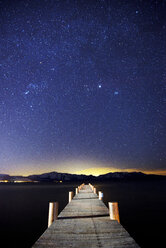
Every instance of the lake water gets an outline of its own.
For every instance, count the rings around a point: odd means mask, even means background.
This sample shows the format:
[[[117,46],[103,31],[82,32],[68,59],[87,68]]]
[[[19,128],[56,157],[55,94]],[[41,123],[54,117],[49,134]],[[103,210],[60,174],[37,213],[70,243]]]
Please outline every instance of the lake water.
[[[47,227],[48,215],[48,201],[59,201],[59,212],[65,207],[68,202],[68,192],[74,190],[79,184],[7,184],[0,184],[0,225],[1,247],[13,247],[30,248],[35,241],[40,237]],[[121,223],[130,234],[142,248],[149,247],[154,248],[165,247],[165,241],[166,205],[166,181],[155,181],[151,182],[115,182],[104,184],[96,184],[97,190],[102,190],[104,194],[104,201],[106,205],[110,201],[118,201],[119,205],[120,219]]]

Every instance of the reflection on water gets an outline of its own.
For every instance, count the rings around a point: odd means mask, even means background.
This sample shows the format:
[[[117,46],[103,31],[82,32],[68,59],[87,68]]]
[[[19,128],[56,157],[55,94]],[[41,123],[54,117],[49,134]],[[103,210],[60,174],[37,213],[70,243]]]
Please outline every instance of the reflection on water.
[[[0,223],[1,243],[1,247],[31,247],[32,245],[44,231],[47,227],[48,205],[48,201],[58,201],[59,205],[60,211],[64,208],[68,201],[68,192],[74,189],[78,184],[37,184],[33,185],[28,184],[20,185],[0,185]],[[149,247],[163,247],[165,234],[164,225],[166,221],[166,182],[162,181],[154,182],[124,182],[122,183],[114,182],[107,184],[96,184],[97,190],[100,190],[104,192],[104,201],[106,205],[110,201],[118,201],[119,204],[120,218],[122,224],[142,248]]]

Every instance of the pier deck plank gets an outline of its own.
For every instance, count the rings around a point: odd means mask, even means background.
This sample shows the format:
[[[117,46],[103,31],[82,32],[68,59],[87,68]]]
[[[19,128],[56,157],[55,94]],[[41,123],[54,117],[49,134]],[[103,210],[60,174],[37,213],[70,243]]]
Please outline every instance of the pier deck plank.
[[[50,226],[33,246],[35,248],[62,248],[66,247],[79,248],[140,248],[136,243],[130,236],[124,228],[116,221],[110,219],[108,209],[102,201],[98,199],[97,195],[93,193],[88,184],[83,187],[83,188],[64,209],[59,215],[57,220]]]

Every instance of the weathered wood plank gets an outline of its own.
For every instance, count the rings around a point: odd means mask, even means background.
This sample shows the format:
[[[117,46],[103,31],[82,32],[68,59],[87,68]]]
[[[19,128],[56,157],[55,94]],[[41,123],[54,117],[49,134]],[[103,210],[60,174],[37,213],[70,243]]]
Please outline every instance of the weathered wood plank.
[[[139,247],[122,226],[116,221],[112,221],[108,215],[108,209],[103,202],[98,199],[97,195],[92,192],[89,186],[85,185],[83,188],[64,209],[59,215],[57,220],[50,226],[33,246],[35,248],[52,248],[57,247],[62,248],[67,247],[92,248],[90,247],[96,248],[100,247],[101,248],[137,248]]]

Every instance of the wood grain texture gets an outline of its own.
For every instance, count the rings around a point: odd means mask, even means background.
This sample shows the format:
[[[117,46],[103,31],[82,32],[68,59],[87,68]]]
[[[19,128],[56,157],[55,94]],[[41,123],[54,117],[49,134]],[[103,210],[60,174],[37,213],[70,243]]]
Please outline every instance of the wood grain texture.
[[[63,247],[83,248],[140,248],[136,243],[130,236],[124,228],[116,221],[110,220],[109,213],[108,209],[102,201],[98,199],[98,195],[94,194],[89,185],[85,185],[73,199],[64,209],[59,215],[57,220],[52,224],[36,242],[33,247],[36,248],[65,248]]]

